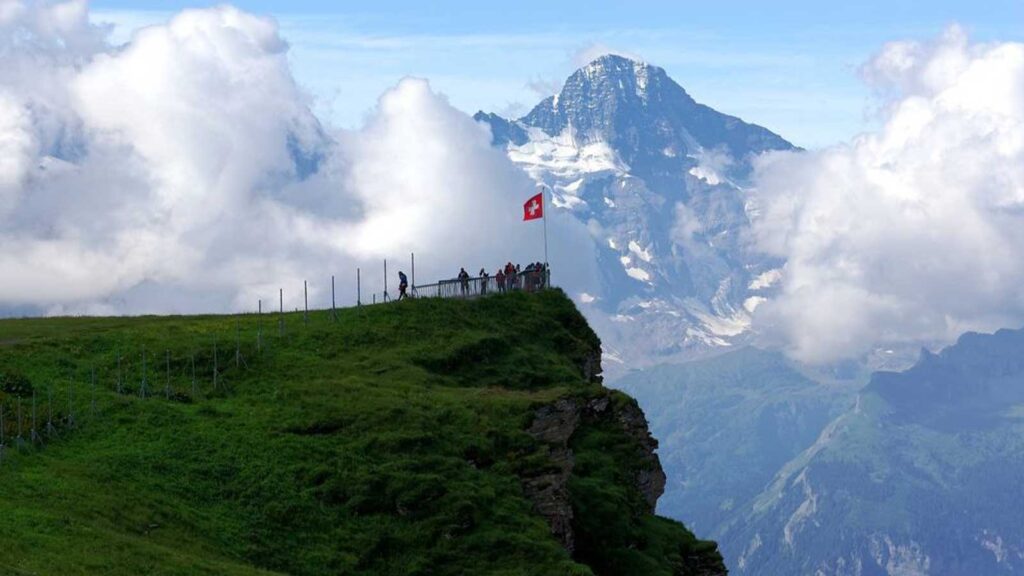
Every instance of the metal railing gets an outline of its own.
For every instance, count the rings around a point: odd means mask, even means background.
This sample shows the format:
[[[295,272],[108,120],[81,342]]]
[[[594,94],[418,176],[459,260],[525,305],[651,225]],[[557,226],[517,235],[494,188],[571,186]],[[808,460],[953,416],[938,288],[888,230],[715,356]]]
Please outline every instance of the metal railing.
[[[415,298],[473,298],[515,291],[534,292],[550,288],[550,267],[545,269],[525,270],[515,275],[506,277],[500,283],[496,277],[492,276],[474,277],[463,279],[450,279],[431,284],[414,286],[408,296]]]

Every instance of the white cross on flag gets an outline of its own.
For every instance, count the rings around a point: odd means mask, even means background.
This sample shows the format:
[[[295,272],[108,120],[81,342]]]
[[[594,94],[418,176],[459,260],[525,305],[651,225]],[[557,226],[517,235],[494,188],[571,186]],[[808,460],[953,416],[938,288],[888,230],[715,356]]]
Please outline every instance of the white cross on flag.
[[[538,219],[543,217],[543,212],[544,208],[543,203],[543,193],[538,193],[527,201],[524,205],[524,215],[523,220],[526,221]]]

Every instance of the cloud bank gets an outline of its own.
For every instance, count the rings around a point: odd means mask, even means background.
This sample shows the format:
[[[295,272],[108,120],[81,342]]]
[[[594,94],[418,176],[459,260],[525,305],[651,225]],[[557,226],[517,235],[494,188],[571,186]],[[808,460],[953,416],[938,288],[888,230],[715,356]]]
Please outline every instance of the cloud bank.
[[[754,238],[757,248],[787,260],[780,296],[758,308],[755,327],[803,361],[822,362],[858,356],[879,345],[949,342],[965,330],[992,330],[1024,323],[1024,43],[972,44],[960,28],[953,28],[931,43],[901,42],[889,44],[863,68],[863,78],[884,97],[883,127],[846,145],[803,154],[774,154],[761,159],[756,171]]]
[[[392,276],[416,251],[418,281],[453,276],[463,264],[472,272],[510,260],[540,260],[539,229],[518,222],[520,204],[533,192],[530,180],[491,145],[488,130],[452,106],[423,80],[405,79],[383,95],[361,130],[337,132],[322,125],[311,111],[311,98],[296,84],[287,61],[288,47],[275,22],[230,7],[183,11],[166,24],[140,29],[125,46],[110,46],[105,28],[90,24],[85,0],[58,3],[0,0],[0,309],[57,313],[110,313],[224,311],[255,308],[257,298],[276,299],[277,287],[286,287],[286,305],[299,305],[303,279],[310,279],[313,302],[327,302],[330,275],[338,275],[341,301],[354,301],[355,268],[364,268],[364,295],[382,289],[382,259],[392,258]],[[588,235],[569,218],[552,220],[552,235],[569,246]],[[589,274],[587,260],[563,256],[579,274]]]

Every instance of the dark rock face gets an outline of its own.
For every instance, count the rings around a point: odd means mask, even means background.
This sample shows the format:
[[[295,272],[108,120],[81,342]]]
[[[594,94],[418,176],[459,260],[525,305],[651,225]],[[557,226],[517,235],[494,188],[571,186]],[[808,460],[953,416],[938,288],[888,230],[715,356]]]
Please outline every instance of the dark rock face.
[[[485,113],[479,110],[473,117],[475,121],[485,123],[490,126],[492,134],[492,144],[496,145],[508,143],[510,142],[517,145],[521,145],[527,142],[529,138],[526,131],[520,124],[509,121],[494,113]]]
[[[579,425],[581,415],[577,401],[565,399],[537,410],[534,421],[528,432],[536,439],[548,445],[550,459],[553,465],[551,472],[524,480],[524,490],[536,509],[548,522],[554,535],[571,554],[575,551],[575,543],[572,525],[574,516],[568,488],[568,484],[574,465],[573,451],[568,447],[569,440]]]
[[[582,372],[585,380],[589,382],[599,384],[603,382],[601,363],[601,354],[600,350],[596,350],[590,352],[585,358],[581,367]]]
[[[648,506],[646,513],[654,514],[657,501],[664,492],[666,477],[656,451],[659,442],[651,436],[644,414],[635,402],[618,404],[613,403],[609,392],[589,400],[577,399],[563,399],[537,410],[533,422],[528,431],[533,437],[547,445],[553,466],[550,472],[524,480],[524,489],[537,510],[550,524],[552,532],[571,554],[575,549],[573,529],[573,513],[568,486],[575,462],[569,440],[584,421],[596,419],[610,419],[616,422],[628,436],[636,441],[643,465],[635,473],[635,487],[643,496]]]
[[[636,485],[648,504],[648,512],[653,514],[655,510],[658,499],[664,494],[667,478],[656,451],[658,447],[658,441],[651,435],[647,419],[638,405],[634,402],[617,411],[615,417],[626,433],[636,441],[644,455],[644,459],[648,467],[642,468],[636,472]]]

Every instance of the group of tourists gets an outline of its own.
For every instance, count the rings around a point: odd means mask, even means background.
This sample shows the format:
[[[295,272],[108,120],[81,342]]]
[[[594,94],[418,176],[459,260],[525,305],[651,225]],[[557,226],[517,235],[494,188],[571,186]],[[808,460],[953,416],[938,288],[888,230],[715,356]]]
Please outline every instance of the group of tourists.
[[[530,292],[538,291],[547,287],[549,271],[548,265],[541,262],[530,263],[524,267],[508,262],[492,276],[483,267],[476,278],[472,278],[465,268],[461,268],[455,280],[441,282],[440,287],[450,282],[457,282],[459,286],[459,294],[451,294],[465,297],[477,294],[486,296],[492,289],[500,293],[518,290]],[[399,271],[399,300],[408,298],[409,281],[404,272]],[[478,290],[471,290],[471,282],[478,282]]]
[[[483,267],[479,272],[477,279],[479,283],[479,295],[486,295],[491,288],[493,282],[497,292],[502,293],[515,290],[536,291],[546,287],[548,272],[548,265],[540,262],[530,263],[525,268],[510,262],[499,268],[493,277]],[[465,268],[461,268],[457,278],[459,282],[462,296],[467,296],[471,294],[470,285],[471,278]]]

